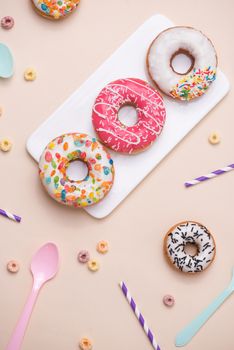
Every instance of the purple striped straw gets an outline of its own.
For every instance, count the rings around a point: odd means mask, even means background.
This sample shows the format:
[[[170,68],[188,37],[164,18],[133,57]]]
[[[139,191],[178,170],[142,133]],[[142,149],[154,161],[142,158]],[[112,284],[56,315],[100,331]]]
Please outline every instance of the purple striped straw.
[[[137,305],[131,296],[131,295],[127,287],[124,282],[121,281],[120,284],[121,289],[137,318],[140,324],[147,336],[152,346],[155,350],[160,350],[160,349],[159,345],[158,345],[154,335],[150,329],[149,328],[143,316],[139,310]]]
[[[190,187],[195,185],[201,182],[208,180],[212,178],[223,174],[232,170],[234,170],[234,164],[231,164],[226,167],[218,169],[210,173],[199,177],[194,179],[194,180],[189,181],[184,184],[186,187]]]
[[[14,221],[19,222],[21,221],[21,217],[18,216],[10,213],[2,209],[0,209],[0,215],[1,215],[10,219]]]

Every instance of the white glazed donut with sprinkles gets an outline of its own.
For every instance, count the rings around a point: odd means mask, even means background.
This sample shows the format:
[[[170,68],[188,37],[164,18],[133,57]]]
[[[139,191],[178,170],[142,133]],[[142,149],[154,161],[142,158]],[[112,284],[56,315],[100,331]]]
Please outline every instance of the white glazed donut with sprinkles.
[[[51,197],[60,203],[75,207],[85,207],[97,203],[106,196],[112,187],[114,179],[114,170],[113,161],[110,155],[100,143],[93,137],[80,133],[68,133],[60,136],[51,141],[44,150],[39,161],[39,172],[42,183]],[[76,181],[68,178],[67,169],[70,163],[77,160],[83,161],[87,165],[88,173],[84,179]]]
[[[213,260],[215,256],[216,251],[216,247],[214,239],[210,232],[206,227],[201,224],[197,222],[191,221],[184,221],[172,227],[168,232],[165,238],[164,242],[164,246],[165,252],[171,264],[183,272],[194,273],[200,272],[206,269],[210,265]],[[196,245],[197,250],[197,254],[193,256],[185,252],[185,247],[187,243]]]
[[[167,95],[176,99],[188,101],[203,95],[215,79],[216,78],[217,58],[216,51],[212,43],[202,32],[191,27],[179,26],[167,29],[161,32],[153,41],[148,51],[147,58],[147,67],[150,76],[158,88]],[[181,73],[176,71],[173,66],[173,58],[180,54],[184,54],[190,58],[191,64],[187,72]]]

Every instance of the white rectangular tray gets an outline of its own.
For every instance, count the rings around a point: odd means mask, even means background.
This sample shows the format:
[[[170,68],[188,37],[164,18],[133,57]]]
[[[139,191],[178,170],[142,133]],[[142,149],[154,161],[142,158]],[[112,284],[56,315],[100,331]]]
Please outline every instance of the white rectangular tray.
[[[95,135],[91,121],[91,113],[93,104],[96,97],[99,92],[106,84],[115,79],[130,77],[137,77],[144,80],[148,80],[145,67],[145,60],[147,49],[153,39],[163,30],[174,25],[169,19],[161,15],[154,15],[141,26],[119,49],[97,69],[95,73],[72,94],[29,138],[27,144],[28,151],[37,162],[43,150],[50,140],[59,135],[68,132],[85,132],[91,135]],[[167,112],[167,119],[163,132],[157,142],[143,153],[131,156],[123,155],[112,152],[116,173],[114,186],[108,195],[104,200],[94,206],[85,209],[89,214],[96,218],[103,218],[112,212],[126,197],[186,135],[227,93],[229,89],[229,82],[223,73],[219,69],[216,80],[205,95],[189,103],[182,103],[165,97],[165,101]]]

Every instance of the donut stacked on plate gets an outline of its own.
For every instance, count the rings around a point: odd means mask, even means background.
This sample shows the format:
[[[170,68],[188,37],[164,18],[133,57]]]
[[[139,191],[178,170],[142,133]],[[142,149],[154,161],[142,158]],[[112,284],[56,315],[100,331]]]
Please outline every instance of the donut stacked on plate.
[[[185,27],[179,26],[171,28],[165,30],[158,35],[150,45],[147,55],[147,66],[150,77],[161,91],[167,95],[176,99],[188,101],[203,95],[215,79],[216,78],[217,60],[217,55],[214,47],[212,43],[202,32],[190,27]],[[172,62],[175,57],[180,54],[183,54],[189,57],[191,61],[190,69],[183,74],[176,72],[173,67]]]
[[[39,172],[41,180],[47,191],[51,197],[60,203],[77,208],[89,206],[99,202],[110,190],[113,184],[114,176],[114,172],[113,161],[110,155],[100,143],[96,139],[85,134],[75,133],[70,133],[58,137],[51,141],[44,150],[39,163]],[[69,178],[67,174],[67,169],[70,163],[79,159],[87,165],[88,173],[83,180],[75,181]]]
[[[129,154],[136,153],[144,150],[150,146],[158,138],[162,131],[165,122],[166,114],[165,106],[161,95],[154,88],[144,81],[139,79],[129,78],[114,81],[105,86],[99,94],[95,101],[93,108],[92,119],[94,128],[100,140],[106,145],[114,151]],[[136,109],[138,120],[136,124],[132,126],[127,126],[121,123],[118,117],[118,113],[121,107],[127,105],[133,105]]]
[[[61,203],[78,208],[93,205],[105,197],[112,187],[114,179],[114,164],[111,156],[101,143],[113,151],[124,154],[129,155],[144,151],[152,145],[159,137],[163,130],[166,119],[166,108],[161,94],[152,86],[144,80],[132,77],[118,79],[107,84],[98,94],[94,102],[92,110],[92,123],[96,134],[100,142],[96,138],[77,131],[63,135],[59,135],[46,146],[40,159],[39,166],[40,177],[45,188],[52,198]],[[156,87],[168,96],[181,101],[189,101],[201,96],[205,93],[216,77],[217,57],[213,44],[204,34],[194,28],[186,27],[172,27],[161,32],[153,41],[148,49],[146,60],[149,75]],[[48,1],[44,0],[32,0],[37,10],[47,17],[59,19],[70,13],[78,6],[79,0]],[[87,164],[88,174],[83,180],[77,181],[68,178],[67,169],[70,163],[75,160],[80,160]],[[137,122],[131,126],[127,126],[120,121],[118,114],[121,108],[127,105],[135,107],[137,115]],[[185,74],[176,73],[172,63],[173,58],[181,53],[191,57],[191,66]]]

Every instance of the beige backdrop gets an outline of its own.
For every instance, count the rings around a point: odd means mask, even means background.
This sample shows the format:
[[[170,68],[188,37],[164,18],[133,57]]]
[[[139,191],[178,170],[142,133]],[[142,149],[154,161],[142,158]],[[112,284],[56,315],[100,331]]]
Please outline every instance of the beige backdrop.
[[[118,288],[118,282],[122,279],[127,282],[153,330],[157,334],[162,350],[173,350],[175,334],[210,302],[229,282],[234,261],[233,252],[234,238],[233,234],[234,174],[230,173],[190,189],[183,188],[184,181],[234,161],[233,150],[234,144],[233,91],[200,123],[120,206],[106,219],[99,221],[92,218],[82,211],[69,210],[51,200],[40,187],[36,164],[26,152],[25,145],[27,137],[140,25],[154,13],[163,13],[178,24],[193,26],[202,30],[212,39],[218,52],[220,66],[232,82],[234,73],[233,66],[234,48],[233,43],[233,0],[226,0],[215,2],[211,0],[182,1],[130,0],[82,0],[78,11],[68,19],[58,23],[47,21],[33,12],[29,0],[0,0],[0,17],[12,14],[16,23],[11,31],[0,30],[0,42],[6,43],[12,50],[15,61],[15,74],[11,80],[0,81],[0,105],[4,107],[5,113],[0,119],[0,138],[7,137],[13,140],[13,150],[7,154],[0,153],[0,207],[9,209],[23,217],[21,225],[0,217],[0,349],[4,349],[7,343],[31,288],[32,280],[28,267],[33,254],[44,242],[53,241],[59,246],[61,259],[59,275],[43,288],[33,313],[23,344],[22,350],[76,350],[79,338],[86,335],[92,339],[96,350],[131,350],[152,349],[147,339]],[[217,244],[217,257],[209,270],[194,277],[178,273],[167,264],[163,255],[162,246],[164,234],[174,223],[187,219],[194,219],[207,225],[215,236]],[[234,349],[233,320],[234,298],[230,298],[218,311],[185,349],[191,350],[200,349],[229,350]],[[93,274],[75,261],[79,248],[86,248],[100,261],[101,267],[99,273]],[[105,256],[98,256],[95,250],[96,242],[101,239],[107,239],[110,245],[110,252]],[[35,67],[39,76],[34,83],[26,83],[23,78],[23,70],[29,66]],[[19,260],[22,268],[16,276],[6,272],[6,262],[12,258]],[[223,137],[219,146],[211,146],[206,139],[212,130],[217,130]],[[167,309],[162,303],[162,296],[169,292],[176,298],[175,308]]]

